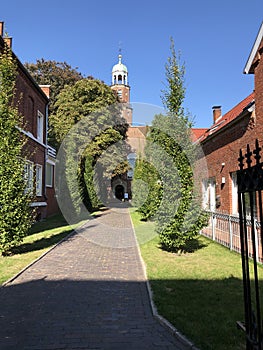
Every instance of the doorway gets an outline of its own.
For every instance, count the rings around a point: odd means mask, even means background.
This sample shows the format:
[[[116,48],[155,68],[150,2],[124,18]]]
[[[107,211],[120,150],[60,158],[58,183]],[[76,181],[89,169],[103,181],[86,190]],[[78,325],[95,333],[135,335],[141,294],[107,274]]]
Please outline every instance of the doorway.
[[[115,197],[119,200],[123,200],[124,198],[124,186],[122,185],[117,185],[115,188]]]

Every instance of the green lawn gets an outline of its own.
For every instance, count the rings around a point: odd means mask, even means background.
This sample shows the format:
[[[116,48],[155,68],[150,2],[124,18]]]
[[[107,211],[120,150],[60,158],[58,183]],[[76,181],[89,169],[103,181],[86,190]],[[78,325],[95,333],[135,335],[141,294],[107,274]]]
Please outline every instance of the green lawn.
[[[34,224],[29,233],[27,237],[24,238],[23,242],[20,246],[13,250],[13,255],[4,257],[0,255],[0,285],[2,284],[20,271],[29,264],[40,256],[54,245],[64,238],[73,230],[75,226],[69,226],[65,220],[62,215],[56,215],[52,217],[40,222]]]
[[[154,301],[160,314],[168,320],[182,333],[198,347],[202,350],[238,350],[245,349],[244,333],[236,328],[236,320],[244,320],[241,258],[239,254],[230,251],[226,248],[200,235],[195,243],[196,250],[192,253],[178,255],[160,250],[156,235],[152,240],[140,245],[141,253],[147,267],[147,273],[154,295]],[[154,230],[154,223],[140,222],[137,212],[131,213],[139,243],[145,231]],[[263,269],[260,266],[260,275]]]

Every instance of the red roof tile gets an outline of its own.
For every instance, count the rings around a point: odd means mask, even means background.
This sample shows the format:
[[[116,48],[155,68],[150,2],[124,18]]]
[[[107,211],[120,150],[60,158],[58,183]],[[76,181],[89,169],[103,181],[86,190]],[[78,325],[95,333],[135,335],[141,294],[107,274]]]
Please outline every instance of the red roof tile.
[[[192,137],[193,141],[195,141],[199,139],[208,129],[209,128],[192,128]]]
[[[239,116],[243,111],[245,109],[252,103],[254,102],[255,95],[253,91],[252,93],[234,107],[229,111],[221,117],[209,128],[208,129],[204,129],[205,131],[198,138],[198,142],[203,142],[208,136],[213,134],[216,133],[227,125],[233,120]],[[195,132],[195,130],[199,130],[197,129],[192,129],[194,134],[195,135],[199,134]]]

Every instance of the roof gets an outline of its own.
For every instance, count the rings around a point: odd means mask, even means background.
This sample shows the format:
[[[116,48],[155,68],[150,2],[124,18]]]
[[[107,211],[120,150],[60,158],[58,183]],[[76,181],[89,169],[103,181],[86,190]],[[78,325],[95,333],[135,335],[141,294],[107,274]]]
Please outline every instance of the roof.
[[[112,69],[112,72],[123,72],[127,73],[128,72],[127,68],[122,62],[122,56],[120,53],[118,57],[119,61],[118,64],[115,64]]]
[[[146,142],[147,127],[146,126],[142,127],[134,126],[136,127],[132,126],[128,128],[127,136],[128,142],[134,152],[141,153],[143,153]]]
[[[198,139],[199,142],[203,142],[210,136],[218,133],[218,131],[219,131],[227,126],[233,121],[243,114],[244,111],[252,111],[254,107],[255,102],[254,101],[255,97],[255,93],[253,91],[251,94],[244,99],[229,111],[221,117],[217,119],[216,123],[213,124],[210,128],[206,129],[204,129],[204,133],[199,136]],[[195,136],[197,136],[199,132],[196,130],[203,130],[201,129],[192,129],[193,132]]]
[[[192,128],[192,135],[193,141],[195,141],[199,139],[208,129],[209,128]]]
[[[263,38],[263,21],[262,23],[255,41],[248,59],[246,65],[244,69],[244,73],[247,74],[255,73],[254,72],[254,61],[256,57],[258,51]]]

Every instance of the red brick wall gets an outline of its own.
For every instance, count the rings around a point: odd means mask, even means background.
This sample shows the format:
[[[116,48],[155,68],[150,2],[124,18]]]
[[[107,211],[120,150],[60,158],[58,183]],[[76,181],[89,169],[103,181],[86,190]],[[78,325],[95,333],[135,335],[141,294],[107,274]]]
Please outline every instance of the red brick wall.
[[[249,116],[246,116],[237,123],[221,131],[217,134],[213,135],[202,144],[202,148],[205,156],[208,170],[208,178],[215,178],[216,184],[216,196],[220,196],[221,205],[217,209],[221,211],[231,213],[232,211],[232,186],[231,173],[238,170],[238,165],[239,149],[246,147],[247,143],[253,144],[255,137],[255,128],[251,128]],[[222,184],[222,178],[225,177],[225,184]]]
[[[15,103],[18,107],[19,113],[24,116],[25,130],[31,132],[36,139],[37,135],[37,115],[39,110],[43,114],[44,118],[44,130],[43,141],[45,144],[46,136],[46,107],[47,101],[43,95],[38,91],[34,85],[21,70],[18,70],[18,75],[16,81],[16,96]]]
[[[47,187],[46,189],[47,207],[47,216],[50,216],[55,214],[59,212],[59,209],[57,201],[55,196],[55,192],[54,187],[52,188]]]
[[[248,112],[247,114],[241,118],[236,119],[236,122],[229,125],[205,140],[202,144],[203,151],[205,155],[208,169],[208,177],[214,177],[216,180],[216,195],[221,196],[221,205],[218,210],[229,213],[232,213],[232,183],[230,173],[238,170],[238,165],[239,149],[247,150],[246,149],[248,143],[253,150],[256,137],[263,148],[263,59],[261,59],[258,64],[255,70],[255,110],[252,114]],[[263,52],[263,40],[259,49]],[[222,178],[224,176],[226,181],[224,185],[222,183]],[[225,163],[224,167],[221,163]]]

